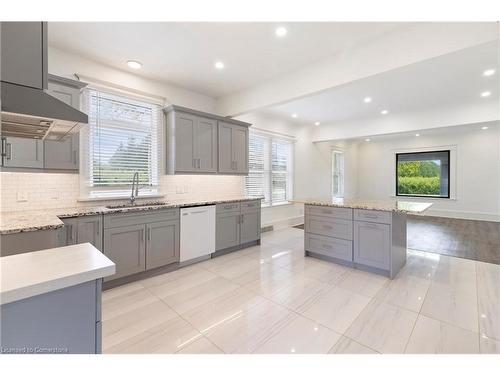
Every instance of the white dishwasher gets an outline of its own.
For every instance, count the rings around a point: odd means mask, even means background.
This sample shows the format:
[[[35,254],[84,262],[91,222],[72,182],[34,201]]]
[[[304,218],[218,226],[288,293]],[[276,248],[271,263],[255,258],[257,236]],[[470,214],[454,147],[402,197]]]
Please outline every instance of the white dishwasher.
[[[216,216],[216,209],[215,205],[202,206],[185,208],[180,209],[180,262],[186,261],[214,253],[215,252],[216,230],[215,226]]]

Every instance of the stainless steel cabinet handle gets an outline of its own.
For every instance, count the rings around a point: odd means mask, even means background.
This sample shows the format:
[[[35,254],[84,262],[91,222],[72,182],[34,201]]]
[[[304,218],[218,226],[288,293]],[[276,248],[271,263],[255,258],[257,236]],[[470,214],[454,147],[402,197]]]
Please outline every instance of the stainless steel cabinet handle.
[[[244,216],[245,215],[241,214],[241,223],[245,222],[244,221]]]
[[[72,242],[74,238],[73,237],[73,226],[71,223],[69,226],[68,224],[68,229],[67,229],[69,233],[69,241]]]
[[[77,153],[75,149],[73,152],[73,164],[76,164],[77,162]]]
[[[150,240],[151,242],[151,228],[148,228],[147,233],[149,242]]]
[[[144,241],[144,229],[141,229],[141,233],[140,238],[141,236],[140,242],[143,243]]]
[[[377,219],[378,217],[378,215],[374,214],[364,214],[363,213],[364,217],[373,219]]]
[[[325,229],[329,229],[329,230],[333,229],[332,226],[327,225],[323,225],[324,230]]]
[[[12,155],[12,144],[10,143],[6,143],[6,153],[5,151],[6,159],[9,160],[10,160]]]
[[[198,169],[202,168],[201,167],[201,159],[198,159]]]
[[[323,244],[322,243],[322,247],[326,249],[332,249],[332,246],[331,245]]]

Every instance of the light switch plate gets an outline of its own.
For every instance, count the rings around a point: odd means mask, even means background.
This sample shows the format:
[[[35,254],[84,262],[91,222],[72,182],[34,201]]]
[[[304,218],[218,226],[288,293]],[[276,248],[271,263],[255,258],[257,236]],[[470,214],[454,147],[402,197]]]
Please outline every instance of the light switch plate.
[[[27,192],[18,191],[17,194],[17,201],[20,202],[24,202],[28,201],[28,196]]]

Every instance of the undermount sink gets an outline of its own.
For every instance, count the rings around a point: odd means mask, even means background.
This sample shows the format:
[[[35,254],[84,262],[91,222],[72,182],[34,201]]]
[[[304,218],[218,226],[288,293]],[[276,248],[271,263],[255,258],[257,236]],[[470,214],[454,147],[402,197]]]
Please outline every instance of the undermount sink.
[[[165,202],[146,202],[142,203],[138,203],[130,204],[132,203],[123,204],[111,205],[105,206],[106,208],[111,209],[120,209],[129,208],[142,207],[157,206],[166,205],[169,203]]]

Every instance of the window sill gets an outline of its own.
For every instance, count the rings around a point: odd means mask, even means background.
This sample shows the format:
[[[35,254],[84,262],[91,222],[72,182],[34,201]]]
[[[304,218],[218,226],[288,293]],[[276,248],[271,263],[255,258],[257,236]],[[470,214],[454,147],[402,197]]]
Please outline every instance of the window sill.
[[[277,204],[269,205],[263,205],[262,208],[270,208],[284,206],[290,205],[294,205],[294,203],[287,201],[288,202],[275,203]]]
[[[413,200],[428,200],[445,201],[449,200],[450,201],[455,201],[459,200],[455,197],[451,197],[447,198],[443,197],[426,197],[404,196],[400,196],[392,195],[389,197],[394,198],[400,200],[406,199]]]
[[[76,200],[79,202],[106,201],[123,200],[126,200],[130,198],[130,194],[126,195],[107,196],[95,197],[80,197]],[[163,194],[159,194],[155,193],[153,194],[141,194],[135,199],[161,198],[163,198],[166,196]]]

